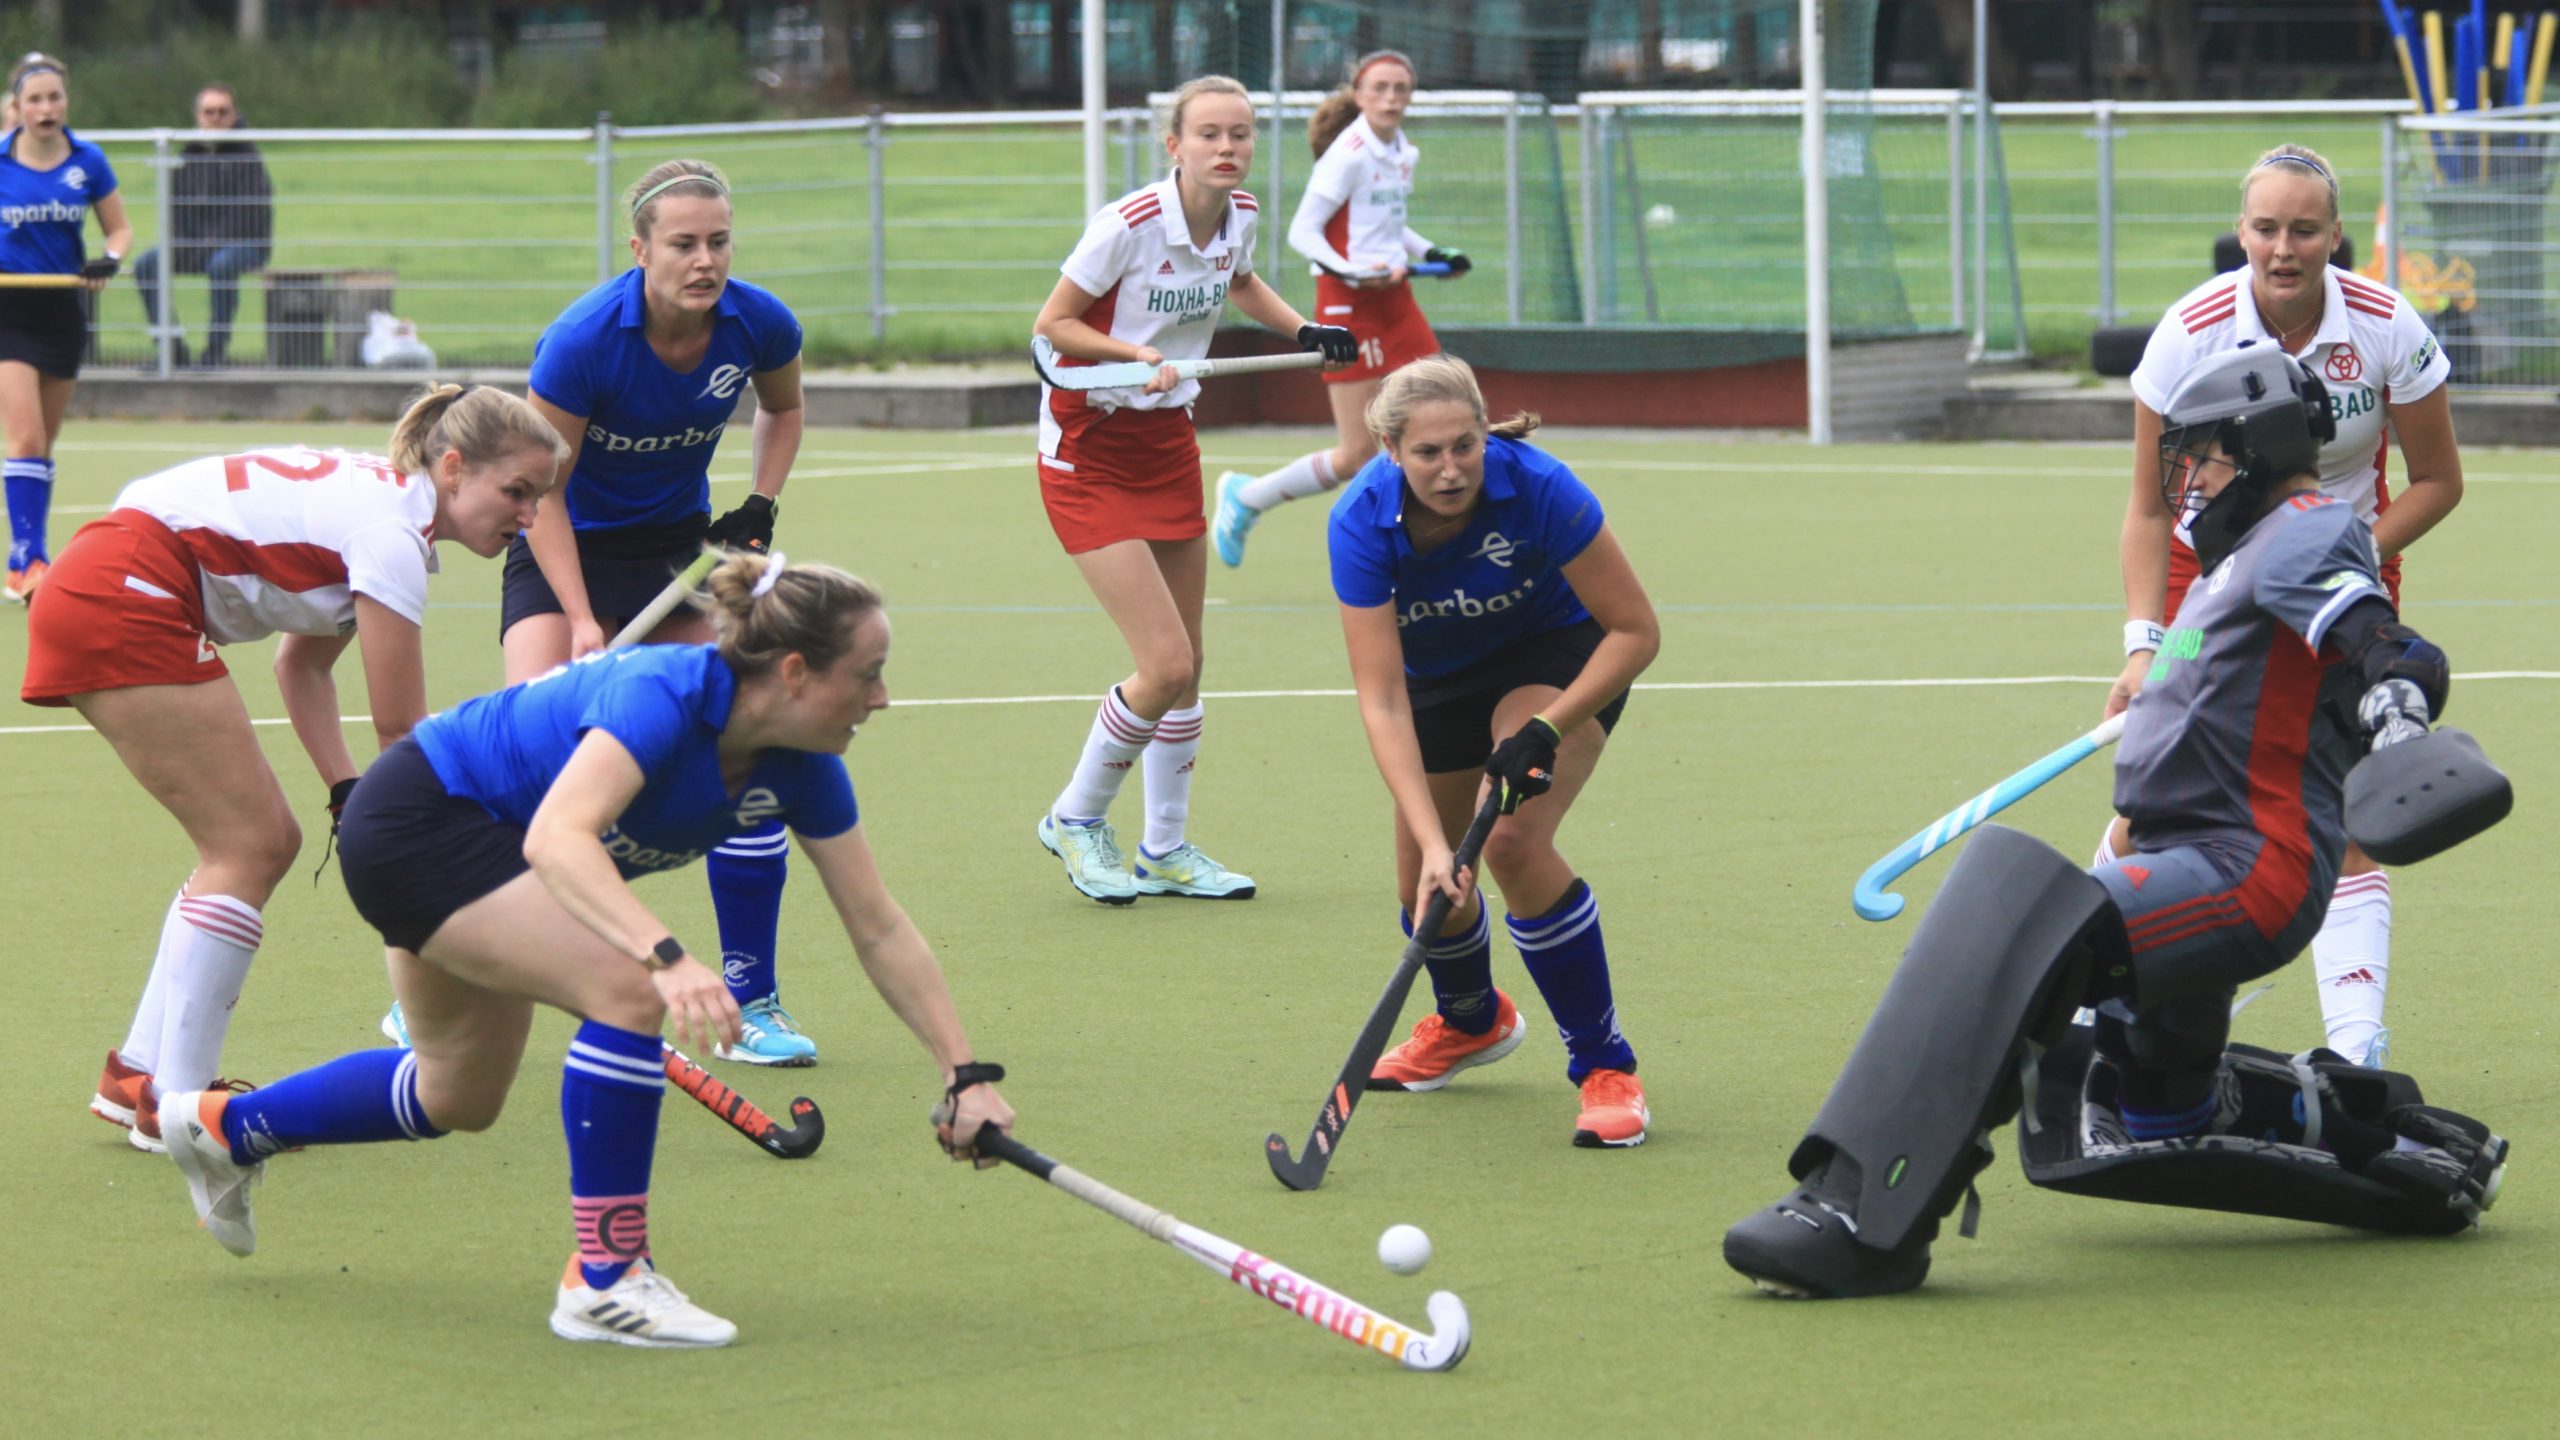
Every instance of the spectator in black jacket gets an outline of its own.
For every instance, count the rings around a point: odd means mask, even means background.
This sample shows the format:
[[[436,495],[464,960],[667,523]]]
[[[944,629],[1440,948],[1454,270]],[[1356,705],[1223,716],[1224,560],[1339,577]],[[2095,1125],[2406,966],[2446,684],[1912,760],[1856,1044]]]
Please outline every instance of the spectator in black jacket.
[[[272,186],[256,145],[243,141],[193,141],[186,144],[170,180],[172,233],[166,243],[176,275],[203,274],[210,282],[211,312],[204,364],[224,364],[242,276],[266,266],[272,247]],[[236,97],[228,85],[210,84],[196,97],[196,126],[203,131],[230,130],[241,123]],[[164,258],[161,248],[144,251],[133,266],[145,310],[154,328],[160,323]],[[185,340],[177,340],[179,364],[187,363]]]

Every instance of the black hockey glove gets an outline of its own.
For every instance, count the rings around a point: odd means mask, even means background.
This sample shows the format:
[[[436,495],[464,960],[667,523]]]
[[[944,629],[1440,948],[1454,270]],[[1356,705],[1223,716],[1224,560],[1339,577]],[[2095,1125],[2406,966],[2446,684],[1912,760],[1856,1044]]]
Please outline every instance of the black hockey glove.
[[[705,536],[707,543],[724,548],[762,554],[769,553],[778,507],[772,499],[760,493],[751,493],[739,506],[716,519],[709,527]]]
[[[1486,773],[1494,780],[1500,814],[1514,814],[1523,800],[1546,793],[1551,786],[1560,733],[1545,719],[1535,716],[1494,749],[1486,765]]]
[[[330,831],[324,843],[323,856],[315,870],[313,879],[315,886],[325,869],[339,835],[343,811],[358,784],[358,778],[352,777],[333,783],[330,788],[327,808],[330,816]]]
[[[1468,274],[1472,267],[1472,261],[1464,252],[1451,248],[1434,246],[1427,249],[1422,257],[1423,261],[1446,263],[1449,267],[1449,277],[1454,278]]]
[[[120,269],[120,258],[111,254],[102,254],[86,261],[78,274],[83,281],[105,281],[116,275]]]
[[[1320,351],[1328,362],[1336,364],[1351,364],[1357,360],[1358,341],[1349,329],[1336,326],[1305,324],[1299,328],[1296,338],[1301,351]]]

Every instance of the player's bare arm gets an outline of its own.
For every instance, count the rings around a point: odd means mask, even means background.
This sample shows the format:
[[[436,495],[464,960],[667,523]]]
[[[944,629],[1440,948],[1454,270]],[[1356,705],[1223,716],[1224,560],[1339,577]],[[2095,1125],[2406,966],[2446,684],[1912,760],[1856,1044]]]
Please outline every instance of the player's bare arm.
[[[2389,561],[2442,521],[2460,502],[2463,492],[2462,465],[2450,410],[2450,388],[2442,385],[2408,404],[2392,403],[2388,408],[2392,430],[2397,436],[2410,481],[2374,521],[2373,533],[2378,559]]]
[[[1560,568],[1565,578],[1606,633],[1573,682],[1542,714],[1560,735],[1573,731],[1629,688],[1660,652],[1660,626],[1651,602],[1612,530],[1605,524],[1580,556]]]

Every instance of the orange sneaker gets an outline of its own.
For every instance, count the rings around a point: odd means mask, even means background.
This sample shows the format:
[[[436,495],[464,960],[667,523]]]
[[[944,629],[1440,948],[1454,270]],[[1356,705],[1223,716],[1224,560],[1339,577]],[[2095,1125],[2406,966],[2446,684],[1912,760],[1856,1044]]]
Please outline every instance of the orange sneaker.
[[[155,1154],[166,1154],[167,1150],[159,1122],[160,1096],[152,1077],[144,1074],[133,1119],[128,1130],[128,1142],[136,1149]],[[229,1094],[245,1093],[256,1088],[253,1083],[217,1077],[207,1088],[206,1093]]]
[[[1650,1117],[1642,1084],[1632,1072],[1601,1068],[1588,1073],[1580,1085],[1582,1105],[1572,1143],[1585,1148],[1627,1148],[1645,1143]]]
[[[1482,1035],[1470,1035],[1447,1024],[1435,1010],[1415,1026],[1409,1039],[1383,1056],[1373,1068],[1366,1087],[1371,1090],[1433,1091],[1446,1085],[1457,1072],[1503,1059],[1519,1046],[1526,1033],[1512,999],[1496,989],[1497,1012],[1494,1026]]]
[[[30,600],[49,569],[49,563],[41,558],[30,561],[23,569],[8,570],[5,592],[0,592],[0,597],[11,601],[24,602]]]
[[[148,1072],[127,1066],[116,1049],[110,1048],[89,1109],[95,1116],[112,1124],[129,1129],[133,1127],[144,1089],[150,1078]]]

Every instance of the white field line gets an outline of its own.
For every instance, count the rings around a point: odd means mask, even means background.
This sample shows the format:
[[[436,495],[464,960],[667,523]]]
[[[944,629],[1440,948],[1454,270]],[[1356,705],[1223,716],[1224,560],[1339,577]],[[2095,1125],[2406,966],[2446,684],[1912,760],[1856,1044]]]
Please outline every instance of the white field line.
[[[1649,693],[1857,689],[1898,689],[2111,684],[2117,676],[2039,675],[2010,677],[1876,678],[1830,680],[1758,680],[1639,683],[1633,689]],[[1092,691],[1062,694],[895,699],[892,708],[911,708],[1095,703]],[[1282,699],[1351,699],[1353,690],[1337,688],[1204,692],[1203,698],[1224,701]],[[2516,680],[2560,680],[2560,670],[2458,672],[2454,678],[2469,682]],[[87,724],[0,726],[0,737],[88,732]],[[253,726],[282,726],[290,723],[281,717],[252,719]],[[371,724],[369,715],[340,716],[342,724]]]

